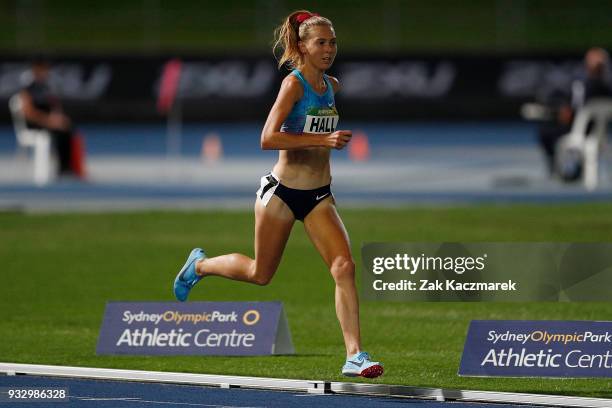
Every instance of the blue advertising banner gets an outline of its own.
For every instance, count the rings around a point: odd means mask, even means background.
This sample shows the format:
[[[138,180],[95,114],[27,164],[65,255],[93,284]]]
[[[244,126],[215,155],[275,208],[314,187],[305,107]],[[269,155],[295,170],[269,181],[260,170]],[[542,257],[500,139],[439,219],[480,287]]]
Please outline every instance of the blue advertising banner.
[[[97,354],[154,355],[250,355],[293,354],[294,351],[282,303],[278,302],[149,302],[140,303],[109,302],[107,304],[97,346]]]
[[[469,327],[458,375],[473,376],[542,377],[612,377],[612,322],[606,321],[518,321],[473,320]]]

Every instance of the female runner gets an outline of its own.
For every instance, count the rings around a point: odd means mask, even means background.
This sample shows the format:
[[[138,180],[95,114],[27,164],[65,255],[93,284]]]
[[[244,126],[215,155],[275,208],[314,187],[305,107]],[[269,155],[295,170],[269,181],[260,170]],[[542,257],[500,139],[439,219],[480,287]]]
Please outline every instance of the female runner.
[[[263,285],[268,284],[276,271],[295,220],[301,220],[309,237],[326,263],[335,282],[335,302],[337,316],[343,333],[347,356],[342,372],[346,376],[378,377],[383,373],[382,363],[371,361],[369,354],[361,350],[358,299],[355,282],[355,267],[350,248],[348,235],[336,210],[334,198],[331,192],[330,149],[343,149],[351,139],[351,130],[335,130],[339,119],[333,95],[340,89],[338,80],[324,73],[333,63],[337,50],[335,33],[330,19],[301,9],[290,14],[276,31],[275,50],[278,46],[284,51],[279,61],[279,68],[286,64],[294,69],[283,81],[277,98],[269,114],[261,135],[261,148],[279,150],[279,159],[270,173],[262,177],[255,204],[255,259],[236,253],[207,258],[201,248],[193,249],[174,281],[174,293],[178,300],[185,301],[192,287],[205,276],[213,275]]]

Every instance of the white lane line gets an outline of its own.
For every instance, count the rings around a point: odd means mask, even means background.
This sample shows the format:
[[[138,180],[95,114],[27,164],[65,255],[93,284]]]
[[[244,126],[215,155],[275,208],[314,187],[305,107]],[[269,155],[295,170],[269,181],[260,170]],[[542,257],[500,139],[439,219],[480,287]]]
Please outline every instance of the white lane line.
[[[196,406],[202,407],[221,408],[265,408],[267,407],[251,406],[231,406],[214,404],[214,405],[209,404],[195,403],[178,402],[166,401],[161,401],[143,400],[139,398],[133,397],[123,397],[107,398],[103,398],[80,396],[71,396],[67,397],[77,399],[83,401],[116,401],[135,402],[139,403],[160,404],[173,405]]]
[[[238,406],[216,405],[205,404],[193,403],[171,402],[155,401],[139,400],[131,401],[132,402],[148,403],[155,404],[181,405],[196,406],[201,406],[219,408],[265,408],[267,407],[251,406]]]
[[[85,401],[137,401],[141,399],[139,398],[126,398],[122,397],[108,398],[85,397],[69,397]]]

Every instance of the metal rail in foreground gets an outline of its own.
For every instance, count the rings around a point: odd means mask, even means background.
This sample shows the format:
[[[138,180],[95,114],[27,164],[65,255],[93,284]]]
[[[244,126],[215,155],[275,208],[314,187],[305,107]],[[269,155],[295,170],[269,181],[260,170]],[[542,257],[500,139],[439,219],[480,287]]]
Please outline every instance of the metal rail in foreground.
[[[352,394],[374,396],[397,397],[456,401],[525,404],[567,407],[612,408],[612,399],[504,392],[459,390],[376,384],[370,384],[308,380],[277,379],[269,378],[165,372],[79,367],[0,363],[0,372],[9,375],[30,375],[132,381],[168,383],[215,386],[223,388],[240,387],[303,392],[320,394],[327,393]]]

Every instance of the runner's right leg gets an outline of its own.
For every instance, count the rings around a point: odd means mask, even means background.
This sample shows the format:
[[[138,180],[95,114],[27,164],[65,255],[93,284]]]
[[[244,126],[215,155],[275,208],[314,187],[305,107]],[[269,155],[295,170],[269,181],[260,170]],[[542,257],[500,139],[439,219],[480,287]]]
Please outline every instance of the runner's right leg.
[[[203,259],[196,264],[196,274],[204,276],[214,275],[236,280],[243,281],[261,285],[265,285],[270,282],[278,266],[295,220],[292,212],[282,200],[276,196],[272,196],[266,207],[258,197],[254,206],[255,217],[255,259],[239,253],[234,253]]]

